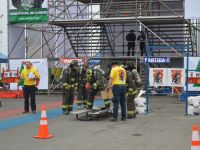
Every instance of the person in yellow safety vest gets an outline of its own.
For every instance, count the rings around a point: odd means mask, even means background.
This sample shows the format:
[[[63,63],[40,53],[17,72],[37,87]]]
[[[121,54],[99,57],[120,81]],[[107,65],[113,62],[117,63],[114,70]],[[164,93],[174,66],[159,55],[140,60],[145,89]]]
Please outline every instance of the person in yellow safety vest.
[[[73,60],[69,66],[68,68],[67,66],[67,68],[63,70],[62,77],[61,79],[63,84],[62,87],[63,85],[63,93],[62,110],[64,115],[67,115],[72,111],[73,107],[74,95],[74,91],[77,89],[78,77],[79,66],[78,61],[74,60]]]
[[[99,91],[103,90],[106,86],[106,79],[100,71],[96,69],[88,69],[86,73],[86,87],[89,91],[89,99],[87,103],[87,109],[91,109],[93,108],[93,104],[95,96]],[[103,101],[105,102],[105,107],[108,107],[108,104],[110,107],[110,104],[108,100]]]

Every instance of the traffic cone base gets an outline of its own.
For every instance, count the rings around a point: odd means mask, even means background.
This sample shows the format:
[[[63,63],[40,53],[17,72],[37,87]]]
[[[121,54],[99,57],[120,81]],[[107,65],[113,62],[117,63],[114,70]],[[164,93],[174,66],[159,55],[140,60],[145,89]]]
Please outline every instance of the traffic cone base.
[[[41,137],[37,135],[38,136],[34,136],[34,138],[43,139],[48,139],[53,137],[53,135],[49,134],[51,135],[49,135],[45,137]]]

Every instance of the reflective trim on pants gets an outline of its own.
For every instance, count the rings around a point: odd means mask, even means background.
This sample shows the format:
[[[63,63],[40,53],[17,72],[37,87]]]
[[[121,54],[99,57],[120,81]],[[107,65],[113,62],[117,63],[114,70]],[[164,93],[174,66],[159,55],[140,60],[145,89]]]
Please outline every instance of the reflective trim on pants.
[[[68,107],[68,105],[62,105],[62,108],[67,109]]]
[[[136,114],[136,111],[127,111],[127,113],[128,115],[132,115]]]

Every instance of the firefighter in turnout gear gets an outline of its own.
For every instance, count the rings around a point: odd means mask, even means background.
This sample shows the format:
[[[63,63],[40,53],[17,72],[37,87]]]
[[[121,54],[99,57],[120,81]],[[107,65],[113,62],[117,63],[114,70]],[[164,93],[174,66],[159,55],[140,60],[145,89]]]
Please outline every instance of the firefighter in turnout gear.
[[[126,69],[127,73],[127,78],[126,82],[127,86],[127,118],[129,119],[136,118],[136,110],[135,103],[134,101],[137,94],[137,90],[138,86],[139,85],[141,84],[141,80],[139,75],[137,71],[135,70],[137,69],[132,68],[128,68]]]
[[[88,64],[86,63],[84,63],[81,67],[79,72],[78,85],[78,90],[77,88],[78,96],[78,101],[77,106],[78,104],[78,110],[83,104],[85,109],[87,105],[87,103],[89,91],[87,90],[85,84],[86,86],[86,73],[88,68]]]
[[[89,99],[87,103],[87,109],[91,109],[93,108],[93,104],[95,96],[99,91],[103,90],[106,86],[106,79],[100,71],[95,69],[88,69],[86,73],[86,87],[89,91]],[[104,104],[107,105],[107,103]]]
[[[62,106],[63,114],[66,115],[70,113],[72,111],[73,107],[74,95],[74,91],[76,90],[78,81],[78,76],[79,66],[78,61],[74,60],[73,60],[69,66],[68,68],[67,66],[67,68],[63,70],[62,76],[63,90],[63,97]]]

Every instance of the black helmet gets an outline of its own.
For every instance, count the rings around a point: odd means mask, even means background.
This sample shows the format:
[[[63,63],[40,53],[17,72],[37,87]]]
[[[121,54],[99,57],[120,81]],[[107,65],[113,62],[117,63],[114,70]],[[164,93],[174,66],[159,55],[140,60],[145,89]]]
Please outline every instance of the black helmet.
[[[116,61],[112,61],[110,64],[110,67],[112,67],[112,65],[118,65],[120,64]]]
[[[77,60],[73,60],[71,63],[71,66],[78,66],[79,64]]]

